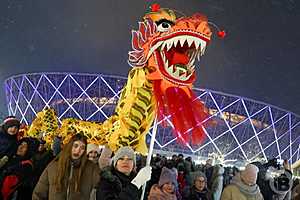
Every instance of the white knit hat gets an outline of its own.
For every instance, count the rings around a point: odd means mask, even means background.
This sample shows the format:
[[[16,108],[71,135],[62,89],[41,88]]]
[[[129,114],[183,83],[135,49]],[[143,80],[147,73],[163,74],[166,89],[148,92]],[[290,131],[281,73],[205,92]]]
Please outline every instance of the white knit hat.
[[[100,153],[100,149],[98,145],[94,144],[88,144],[87,146],[87,150],[86,151],[88,155],[90,152],[94,150],[95,151],[97,151],[98,155]]]

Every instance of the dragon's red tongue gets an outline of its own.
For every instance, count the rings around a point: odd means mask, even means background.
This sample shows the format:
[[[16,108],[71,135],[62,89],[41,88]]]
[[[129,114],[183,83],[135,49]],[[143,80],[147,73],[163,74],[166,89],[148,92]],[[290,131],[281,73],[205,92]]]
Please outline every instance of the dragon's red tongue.
[[[177,52],[179,51],[174,51],[170,50],[172,51],[168,51],[166,56],[169,61],[169,66],[176,64],[180,64],[187,65],[189,63],[189,59],[188,55],[184,54],[186,53]]]

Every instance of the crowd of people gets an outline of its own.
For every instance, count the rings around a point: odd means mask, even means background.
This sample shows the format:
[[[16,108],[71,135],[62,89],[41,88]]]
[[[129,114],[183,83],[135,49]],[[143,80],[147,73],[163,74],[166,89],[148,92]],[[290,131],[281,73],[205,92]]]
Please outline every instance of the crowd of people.
[[[115,154],[107,147],[101,148],[97,145],[88,143],[86,137],[80,133],[76,133],[67,144],[62,145],[59,137],[55,138],[52,147],[48,148],[42,138],[33,138],[27,137],[19,138],[18,134],[21,122],[13,116],[9,116],[1,123],[0,131],[0,200],[25,200],[29,199],[38,200],[139,200],[143,194],[145,200],[262,200],[277,200],[300,199],[300,186],[297,179],[293,179],[288,161],[278,165],[275,158],[266,163],[255,162],[247,164],[242,170],[235,167],[226,167],[219,164],[213,165],[212,160],[208,159],[205,164],[195,164],[190,156],[185,158],[182,154],[174,155],[170,158],[159,155],[152,156],[151,166],[146,166],[145,157],[137,154],[129,147],[121,147]],[[146,184],[144,194],[142,188]]]

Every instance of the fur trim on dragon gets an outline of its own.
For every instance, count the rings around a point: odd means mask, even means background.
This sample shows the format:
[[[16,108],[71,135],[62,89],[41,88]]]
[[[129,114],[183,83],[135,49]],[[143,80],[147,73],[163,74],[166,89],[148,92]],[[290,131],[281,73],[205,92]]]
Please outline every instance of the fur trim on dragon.
[[[145,137],[149,130],[157,114],[159,119],[169,118],[173,125],[175,135],[183,142],[199,143],[204,139],[203,120],[207,118],[208,114],[207,110],[201,101],[195,97],[192,88],[194,82],[196,78],[195,71],[195,61],[203,55],[207,45],[211,38],[212,33],[206,17],[198,13],[188,17],[183,17],[177,18],[173,10],[157,7],[149,12],[143,17],[143,21],[139,23],[139,29],[132,31],[132,49],[129,53],[128,63],[133,67],[128,75],[128,80],[122,91],[122,93],[114,114],[102,124],[94,122],[88,122],[75,119],[64,119],[60,127],[57,126],[57,120],[52,116],[49,122],[43,118],[43,114],[38,114],[26,135],[37,136],[39,132],[47,131],[46,123],[55,123],[55,125],[48,135],[47,140],[50,144],[55,135],[59,135],[65,138],[65,143],[74,133],[81,132],[87,135],[90,141],[100,145],[107,144],[114,151],[123,146],[131,146],[138,152],[143,154],[147,153],[147,147],[145,141]],[[184,134],[190,130],[192,134]],[[49,108],[46,112],[53,112]]]

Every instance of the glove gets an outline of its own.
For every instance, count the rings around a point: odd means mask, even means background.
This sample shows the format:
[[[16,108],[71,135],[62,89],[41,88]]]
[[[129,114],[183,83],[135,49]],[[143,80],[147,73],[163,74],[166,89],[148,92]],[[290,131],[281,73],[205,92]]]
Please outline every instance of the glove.
[[[112,153],[111,149],[107,146],[104,147],[106,148],[103,148],[100,156],[98,162],[100,169],[102,169],[106,167],[111,165],[112,160],[111,157]]]
[[[1,168],[5,165],[8,160],[8,156],[3,156],[0,160],[0,168]]]
[[[148,181],[151,179],[152,168],[151,166],[147,166],[143,168],[142,168],[138,173],[136,177],[133,179],[131,183],[135,185],[138,189]]]

